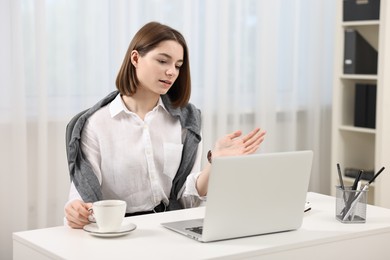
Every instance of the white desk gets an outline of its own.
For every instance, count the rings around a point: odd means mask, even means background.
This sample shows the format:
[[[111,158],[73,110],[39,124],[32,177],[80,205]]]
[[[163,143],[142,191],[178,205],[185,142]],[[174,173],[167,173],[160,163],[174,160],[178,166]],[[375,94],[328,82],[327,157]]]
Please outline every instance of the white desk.
[[[342,224],[334,218],[335,198],[315,193],[308,193],[308,199],[312,204],[312,210],[305,215],[302,227],[298,230],[294,231],[237,239],[207,243],[198,242],[160,226],[160,222],[179,220],[200,217],[204,216],[204,208],[198,208],[133,217],[128,219],[137,225],[137,229],[125,236],[113,238],[105,238],[95,237],[81,230],[75,230],[64,226],[13,233],[13,249],[14,259],[178,259],[323,259],[371,259],[375,260],[390,259],[390,210],[372,206],[368,206],[367,213],[367,224]]]

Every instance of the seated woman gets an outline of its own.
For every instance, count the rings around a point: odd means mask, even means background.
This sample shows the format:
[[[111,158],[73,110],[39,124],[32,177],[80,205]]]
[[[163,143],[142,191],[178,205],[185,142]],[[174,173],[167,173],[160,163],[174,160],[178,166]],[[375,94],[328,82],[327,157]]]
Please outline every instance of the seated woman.
[[[209,163],[201,170],[202,147],[201,134],[201,115],[199,110],[189,102],[191,91],[190,73],[188,51],[185,40],[181,33],[165,25],[155,22],[150,22],[142,27],[136,34],[130,44],[116,80],[117,91],[111,93],[91,108],[75,116],[67,126],[67,152],[70,174],[72,180],[68,202],[65,206],[65,216],[68,225],[73,228],[80,228],[89,223],[89,209],[94,201],[106,199],[120,199],[127,202],[127,216],[151,213],[197,206],[206,197],[212,157],[248,154],[256,152],[264,138],[265,132],[257,128],[245,136],[238,130],[219,139],[212,150],[208,154]]]

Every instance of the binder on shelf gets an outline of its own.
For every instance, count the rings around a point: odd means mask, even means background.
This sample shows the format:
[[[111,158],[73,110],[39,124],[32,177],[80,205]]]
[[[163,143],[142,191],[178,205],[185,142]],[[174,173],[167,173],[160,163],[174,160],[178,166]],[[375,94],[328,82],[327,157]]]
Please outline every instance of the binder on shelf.
[[[366,121],[366,127],[371,128],[376,128],[376,97],[377,89],[376,85],[367,85],[367,102]]]
[[[344,53],[344,74],[377,74],[377,59],[378,54],[376,50],[355,30],[351,29],[345,30]]]
[[[359,127],[366,127],[366,121],[367,101],[367,90],[366,85],[362,84],[356,84],[355,87],[355,99],[354,120],[354,126]]]
[[[380,8],[380,0],[344,0],[343,3],[343,20],[346,21],[372,20],[379,20]]]
[[[354,119],[354,126],[358,127],[375,128],[376,120],[376,85],[370,84],[355,84],[355,96]]]

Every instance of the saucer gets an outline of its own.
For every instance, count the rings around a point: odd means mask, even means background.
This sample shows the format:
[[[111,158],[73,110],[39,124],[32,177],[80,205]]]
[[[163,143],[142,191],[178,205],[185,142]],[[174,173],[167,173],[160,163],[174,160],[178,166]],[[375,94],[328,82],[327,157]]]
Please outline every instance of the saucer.
[[[116,237],[126,235],[128,234],[132,231],[136,229],[136,225],[131,223],[122,223],[122,225],[118,230],[109,232],[103,232],[99,231],[99,229],[96,223],[90,223],[92,224],[85,225],[82,229],[92,235],[102,237]]]

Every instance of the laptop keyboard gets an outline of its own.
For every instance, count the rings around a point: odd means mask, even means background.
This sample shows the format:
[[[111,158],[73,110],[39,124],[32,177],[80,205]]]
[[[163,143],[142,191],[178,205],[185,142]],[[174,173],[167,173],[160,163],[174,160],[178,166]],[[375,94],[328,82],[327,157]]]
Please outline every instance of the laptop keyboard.
[[[202,234],[203,228],[203,226],[199,226],[195,227],[187,228],[185,229],[195,233]]]

